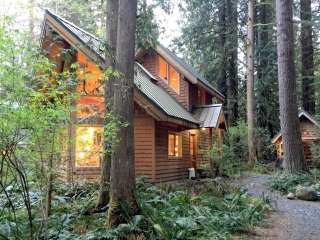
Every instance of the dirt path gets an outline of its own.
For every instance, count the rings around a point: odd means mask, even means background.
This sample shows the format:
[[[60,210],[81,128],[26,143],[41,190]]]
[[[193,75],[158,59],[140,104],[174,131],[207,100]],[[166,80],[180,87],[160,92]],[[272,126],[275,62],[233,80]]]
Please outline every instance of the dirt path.
[[[291,240],[320,240],[320,202],[310,202],[298,200],[288,200],[286,197],[274,192],[272,192],[268,189],[267,184],[271,177],[269,176],[251,176],[242,178],[236,183],[247,190],[250,195],[261,196],[264,194],[270,196],[275,210],[267,220],[267,227],[259,228],[255,230],[253,239]]]

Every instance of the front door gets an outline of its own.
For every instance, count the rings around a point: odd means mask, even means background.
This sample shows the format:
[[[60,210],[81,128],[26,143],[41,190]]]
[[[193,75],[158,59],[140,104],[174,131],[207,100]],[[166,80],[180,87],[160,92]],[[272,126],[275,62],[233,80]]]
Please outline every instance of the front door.
[[[197,150],[196,139],[196,135],[194,134],[190,134],[190,153],[191,167],[195,168],[196,170],[196,160]]]

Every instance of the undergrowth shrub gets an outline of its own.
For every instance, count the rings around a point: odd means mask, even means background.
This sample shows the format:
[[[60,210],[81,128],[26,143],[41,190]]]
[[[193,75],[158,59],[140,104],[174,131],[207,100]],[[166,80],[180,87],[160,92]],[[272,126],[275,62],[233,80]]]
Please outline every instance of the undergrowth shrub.
[[[248,142],[247,127],[245,121],[239,121],[236,126],[229,127],[224,137],[223,144],[221,145],[218,143],[213,144],[209,154],[211,158],[216,164],[220,168],[220,172],[229,175],[241,175],[242,172],[248,170],[247,161],[248,163]],[[268,173],[273,172],[273,167],[270,163],[275,160],[275,147],[271,143],[271,139],[265,130],[261,129],[257,129],[257,134],[258,161],[256,165],[253,170],[258,173]]]
[[[311,146],[311,150],[313,158],[313,163],[314,167],[319,168],[320,168],[320,144],[318,143],[319,144],[314,144]]]
[[[272,189],[280,192],[285,194],[289,192],[295,192],[296,189],[298,185],[307,186],[313,186],[318,191],[320,191],[320,170],[316,169],[312,169],[309,173],[294,175],[279,174],[273,177],[269,184],[271,188]]]
[[[262,220],[266,212],[270,209],[268,198],[253,198],[238,189],[232,188],[225,184],[212,181],[191,186],[184,185],[180,186],[167,185],[155,186],[139,180],[137,184],[137,194],[141,210],[141,214],[128,219],[128,224],[121,224],[116,228],[109,230],[105,228],[106,213],[87,214],[86,210],[90,204],[96,200],[98,193],[98,186],[94,184],[77,185],[73,186],[56,183],[52,213],[49,219],[48,233],[49,239],[96,239],[131,239],[145,240],[150,239],[154,240],[191,239],[231,239],[232,234],[247,231]],[[7,218],[0,216],[0,234],[9,238],[22,239],[24,229],[26,225],[21,215],[17,215],[19,226],[10,225]],[[40,208],[34,216],[36,220],[40,213]],[[21,237],[15,238],[17,231]],[[42,223],[35,221],[36,225]]]

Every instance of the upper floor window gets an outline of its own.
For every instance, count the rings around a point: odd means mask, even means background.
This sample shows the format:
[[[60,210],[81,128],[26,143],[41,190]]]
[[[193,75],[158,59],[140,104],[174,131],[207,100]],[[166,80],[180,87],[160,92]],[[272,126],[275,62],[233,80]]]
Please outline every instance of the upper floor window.
[[[161,57],[159,55],[159,76],[166,81],[171,88],[177,93],[179,94],[180,92],[180,74],[170,65]]]

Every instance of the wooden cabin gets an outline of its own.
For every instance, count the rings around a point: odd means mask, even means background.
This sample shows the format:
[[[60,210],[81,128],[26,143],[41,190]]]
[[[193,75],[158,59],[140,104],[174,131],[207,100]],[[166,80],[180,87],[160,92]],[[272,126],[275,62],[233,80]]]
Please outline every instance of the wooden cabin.
[[[224,96],[218,91],[194,69],[163,46],[159,45],[153,49],[137,51],[135,68],[134,111],[135,170],[136,176],[145,176],[152,182],[163,182],[187,178],[189,167],[202,168],[209,164],[209,157],[208,152],[213,142],[217,140],[226,127],[222,104]],[[78,84],[75,90],[81,96],[74,102],[75,110],[71,117],[72,121],[68,130],[68,137],[73,140],[65,153],[65,169],[69,182],[78,179],[95,179],[99,177],[102,156],[104,105],[104,92],[102,80],[102,72],[104,68],[104,45],[102,41],[66,20],[46,10],[41,40],[42,46],[49,58],[57,66],[56,70],[62,72],[68,66],[61,56],[66,49],[73,49],[73,63],[77,63],[81,67],[77,70]]]
[[[312,163],[312,159],[313,159],[311,150],[311,146],[314,144],[320,144],[320,124],[309,114],[306,111],[300,110],[299,113],[300,126],[305,156],[307,163]],[[284,152],[283,151],[283,146],[281,132],[280,132],[272,139],[272,143],[275,144],[277,152],[277,158],[282,161]]]

